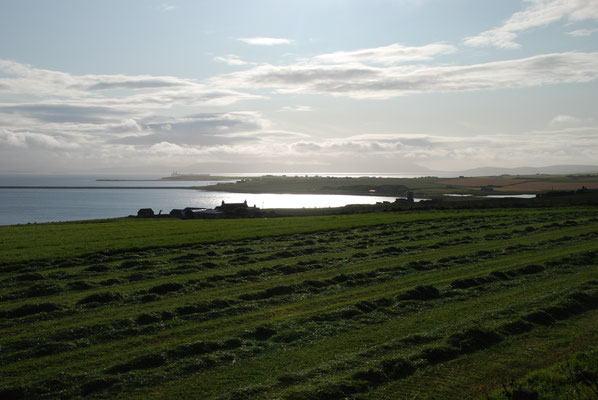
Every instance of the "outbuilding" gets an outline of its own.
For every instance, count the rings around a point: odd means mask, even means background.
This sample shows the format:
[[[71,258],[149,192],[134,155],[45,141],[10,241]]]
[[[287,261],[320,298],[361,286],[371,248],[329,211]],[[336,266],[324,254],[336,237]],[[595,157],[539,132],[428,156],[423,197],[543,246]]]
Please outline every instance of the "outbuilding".
[[[196,208],[188,207],[184,209],[183,208],[182,214],[183,218],[187,219],[191,219],[196,218],[196,215],[201,212],[206,210],[204,209],[206,208]]]
[[[154,213],[153,209],[149,208],[143,208],[138,211],[137,216],[140,217],[145,218],[154,217],[155,213]]]
[[[172,209],[169,214],[170,215],[173,217],[179,218],[183,218],[183,210],[181,209]]]

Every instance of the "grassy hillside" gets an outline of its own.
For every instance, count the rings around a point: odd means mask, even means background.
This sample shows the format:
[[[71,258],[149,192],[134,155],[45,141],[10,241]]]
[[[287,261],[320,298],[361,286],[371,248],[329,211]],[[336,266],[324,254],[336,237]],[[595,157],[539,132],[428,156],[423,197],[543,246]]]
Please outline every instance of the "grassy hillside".
[[[292,176],[264,176],[252,178],[246,178],[235,183],[222,183],[201,187],[200,190],[233,192],[238,193],[284,193],[307,194],[344,194],[390,196],[405,196],[409,190],[421,193],[433,193],[446,188],[446,184],[437,184],[438,178],[388,178],[366,177],[328,177],[314,176],[310,177]]]
[[[0,398],[93,398],[310,399],[485,398],[505,398],[500,387],[514,378],[552,398],[567,398],[574,391],[592,394],[590,385],[553,371],[574,361],[581,371],[595,377],[595,356],[598,339],[598,208],[574,207],[530,210],[497,210],[387,213],[340,216],[246,220],[124,220],[0,227]],[[562,378],[571,381],[560,390],[549,385]]]

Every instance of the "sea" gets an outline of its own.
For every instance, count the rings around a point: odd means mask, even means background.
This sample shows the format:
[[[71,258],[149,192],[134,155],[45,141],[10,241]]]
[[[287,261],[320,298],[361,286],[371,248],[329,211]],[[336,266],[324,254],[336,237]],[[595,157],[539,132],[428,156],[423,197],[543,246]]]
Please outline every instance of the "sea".
[[[336,207],[352,204],[372,204],[385,201],[394,201],[393,197],[371,196],[280,194],[256,194],[201,191],[193,188],[217,183],[223,181],[155,181],[162,176],[143,175],[54,174],[0,174],[0,225],[8,225],[113,218],[135,215],[140,208],[151,208],[156,212],[169,213],[171,209],[188,207],[205,208],[213,208],[222,202],[233,203],[247,201],[250,206],[254,205],[260,208],[319,208]],[[363,176],[366,174],[338,174],[335,176]],[[415,177],[413,175],[383,175],[388,176]],[[237,177],[241,174],[232,174]]]

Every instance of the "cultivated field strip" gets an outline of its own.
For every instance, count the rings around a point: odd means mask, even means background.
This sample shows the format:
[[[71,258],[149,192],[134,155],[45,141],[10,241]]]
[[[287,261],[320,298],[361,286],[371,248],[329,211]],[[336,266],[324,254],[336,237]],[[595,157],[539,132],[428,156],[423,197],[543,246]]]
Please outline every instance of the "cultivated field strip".
[[[372,224],[363,215],[363,225],[297,234],[265,234],[253,239],[150,247],[108,254],[104,252],[61,258],[0,264],[0,370],[2,398],[151,397],[327,399],[358,397],[377,392],[383,398],[391,387],[410,392],[420,376],[466,357],[482,356],[501,346],[512,346],[533,336],[546,337],[546,329],[561,329],[593,314],[598,308],[598,209],[574,208],[468,214],[456,212],[450,217]]]

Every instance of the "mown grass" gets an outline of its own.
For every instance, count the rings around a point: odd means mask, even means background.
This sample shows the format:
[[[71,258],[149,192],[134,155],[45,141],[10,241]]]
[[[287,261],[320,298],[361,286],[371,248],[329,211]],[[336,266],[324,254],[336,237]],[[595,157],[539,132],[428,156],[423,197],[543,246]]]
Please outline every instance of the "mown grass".
[[[0,227],[0,263],[61,257],[62,258],[103,251],[107,253],[138,248],[191,245],[199,243],[220,242],[243,239],[318,231],[329,229],[344,229],[357,226],[425,219],[448,218],[450,215],[439,212],[406,215],[396,214],[371,214],[365,218],[358,216],[342,216],[307,217],[302,219],[288,218],[244,220],[242,224],[237,220],[196,220],[190,221],[175,219],[113,219],[109,220],[8,226]]]
[[[529,210],[477,210],[389,213],[322,217],[226,221],[124,220],[10,227],[0,228],[2,259],[0,266],[0,398],[181,398],[246,399],[443,398],[501,397],[501,387],[512,379],[547,394],[551,377],[566,379],[549,371],[534,380],[525,376],[536,369],[571,359],[574,352],[588,352],[598,338],[598,208],[572,207]]]
[[[155,247],[174,247],[197,244],[305,233],[336,229],[346,229],[354,227],[397,223],[424,220],[433,220],[483,215],[490,218],[494,215],[500,215],[502,211],[492,210],[483,210],[433,211],[419,211],[388,213],[370,213],[366,215],[336,215],[296,218],[287,218],[243,220],[207,220],[151,219],[143,220],[126,218],[92,221],[84,221],[6,226],[0,226],[0,265],[20,261],[71,257],[103,252],[109,255],[114,252]],[[539,212],[532,210],[512,210],[511,213],[526,215]],[[567,208],[542,210],[547,214],[564,212]]]

